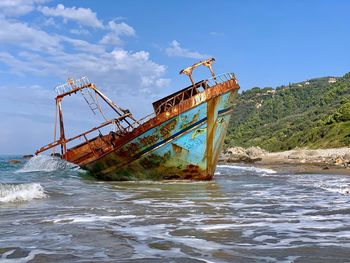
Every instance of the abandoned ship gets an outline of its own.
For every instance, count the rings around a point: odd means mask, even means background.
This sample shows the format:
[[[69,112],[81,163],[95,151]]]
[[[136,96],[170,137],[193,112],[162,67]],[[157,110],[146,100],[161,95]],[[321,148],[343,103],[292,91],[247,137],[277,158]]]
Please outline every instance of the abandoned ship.
[[[69,162],[76,164],[96,177],[103,180],[160,180],[171,179],[208,180],[212,179],[231,115],[233,110],[232,106],[234,98],[239,88],[237,80],[233,73],[215,75],[212,68],[212,63],[216,60],[212,58],[197,63],[179,72],[188,76],[191,82],[190,86],[176,92],[153,103],[154,113],[140,120],[136,120],[129,110],[122,109],[107,97],[84,77],[77,80],[69,79],[65,84],[56,87],[56,110],[54,142],[40,148],[34,154],[40,154],[52,149],[54,155],[56,147],[60,148],[59,156]],[[90,108],[102,112],[99,101],[105,103],[114,113],[114,118],[107,119],[100,125],[73,137],[66,139],[62,107],[62,100],[66,97],[77,93],[83,95]],[[195,83],[192,76],[192,71],[199,66],[209,67],[211,78]],[[56,140],[56,132],[60,136]]]

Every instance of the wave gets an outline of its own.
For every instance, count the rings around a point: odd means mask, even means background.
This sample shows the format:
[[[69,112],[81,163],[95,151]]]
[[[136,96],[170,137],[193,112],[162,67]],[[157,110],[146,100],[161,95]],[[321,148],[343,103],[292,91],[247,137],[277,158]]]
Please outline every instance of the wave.
[[[38,155],[33,157],[25,164],[23,168],[20,169],[16,172],[28,172],[43,171],[48,172],[57,170],[78,169],[80,167],[76,165],[68,162],[57,157],[55,157],[44,155]]]
[[[276,172],[275,170],[264,168],[259,168],[252,166],[247,166],[229,165],[217,165],[218,168],[226,168],[239,170],[250,171],[258,173],[275,174]]]
[[[350,195],[350,184],[339,183],[339,184],[332,183],[326,182],[320,182],[314,184],[315,187],[320,188],[329,192],[338,193],[344,195]]]
[[[132,219],[138,217],[135,215],[129,215],[109,216],[89,215],[71,215],[73,216],[64,217],[60,217],[52,219],[46,219],[41,222],[49,223],[53,223],[57,224],[62,223],[66,224],[69,223],[87,223],[99,221],[112,221],[119,220]]]
[[[38,183],[29,183],[25,184],[0,184],[0,202],[6,203],[11,202],[32,201],[30,200],[44,198],[48,195],[46,195],[43,187]]]

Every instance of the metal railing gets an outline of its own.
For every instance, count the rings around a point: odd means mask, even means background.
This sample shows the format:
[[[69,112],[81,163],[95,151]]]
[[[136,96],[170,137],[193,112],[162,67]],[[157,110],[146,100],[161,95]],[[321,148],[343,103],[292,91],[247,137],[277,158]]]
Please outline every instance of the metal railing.
[[[155,117],[157,115],[153,112],[150,114],[149,114],[146,116],[132,123],[131,124],[132,127],[135,127],[137,125],[139,126],[143,124],[149,120]]]
[[[178,104],[184,100],[204,91],[205,90],[210,88],[216,85],[233,79],[237,82],[237,80],[234,73],[225,73],[213,77],[198,83],[192,86],[188,89],[170,98],[159,105],[155,111],[157,115],[162,112],[166,111],[171,108]],[[203,91],[198,90],[202,87]]]
[[[208,85],[211,87],[217,84],[219,84],[233,79],[234,80],[237,82],[237,81],[236,77],[234,73],[224,73],[213,77],[206,80],[205,81],[207,84]]]
[[[74,141],[83,137],[87,143],[89,141],[86,136],[87,135],[92,133],[96,131],[100,134],[100,130],[99,129],[103,128],[109,125],[120,126],[117,124],[119,124],[121,117],[120,117],[105,122],[100,125],[89,130],[80,134],[70,138],[63,141],[61,140],[54,141],[54,142],[44,146],[35,152],[35,154],[38,154],[42,152],[46,151],[50,149],[58,146],[64,143],[68,143]],[[129,130],[129,127],[123,127],[124,129],[120,131],[124,131],[126,134]],[[113,131],[112,128],[111,131]]]
[[[86,76],[76,80],[70,79],[67,80],[67,83],[57,86],[54,89],[58,95],[71,91],[75,89],[80,88],[89,84],[90,84],[90,82]]]

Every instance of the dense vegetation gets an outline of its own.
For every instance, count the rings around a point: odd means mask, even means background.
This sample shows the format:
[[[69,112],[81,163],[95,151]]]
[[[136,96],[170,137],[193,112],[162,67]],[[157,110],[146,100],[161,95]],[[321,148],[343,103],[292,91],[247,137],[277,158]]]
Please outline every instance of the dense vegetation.
[[[348,73],[341,78],[331,78],[327,77],[314,79],[304,82],[296,83],[292,83],[287,86],[282,86],[275,89],[269,88],[253,88],[243,92],[237,96],[234,107],[235,111],[232,117],[225,142],[225,147],[240,146],[246,147],[253,146],[259,146],[267,150],[272,151],[289,150],[297,147],[320,148],[325,148],[346,146],[350,146],[350,73]],[[331,84],[332,80],[337,82]]]

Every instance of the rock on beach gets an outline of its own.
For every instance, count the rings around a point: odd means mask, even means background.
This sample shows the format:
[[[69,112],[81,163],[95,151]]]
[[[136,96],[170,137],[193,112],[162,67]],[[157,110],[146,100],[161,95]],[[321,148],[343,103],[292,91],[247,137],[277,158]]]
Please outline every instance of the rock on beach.
[[[226,150],[220,157],[219,161],[228,163],[233,162],[253,163],[257,162],[260,164],[310,164],[324,166],[331,166],[349,168],[350,170],[350,147],[323,149],[317,149],[313,150],[307,149],[297,149],[280,152],[268,152],[258,147],[251,147],[247,148],[239,147],[234,147]]]

